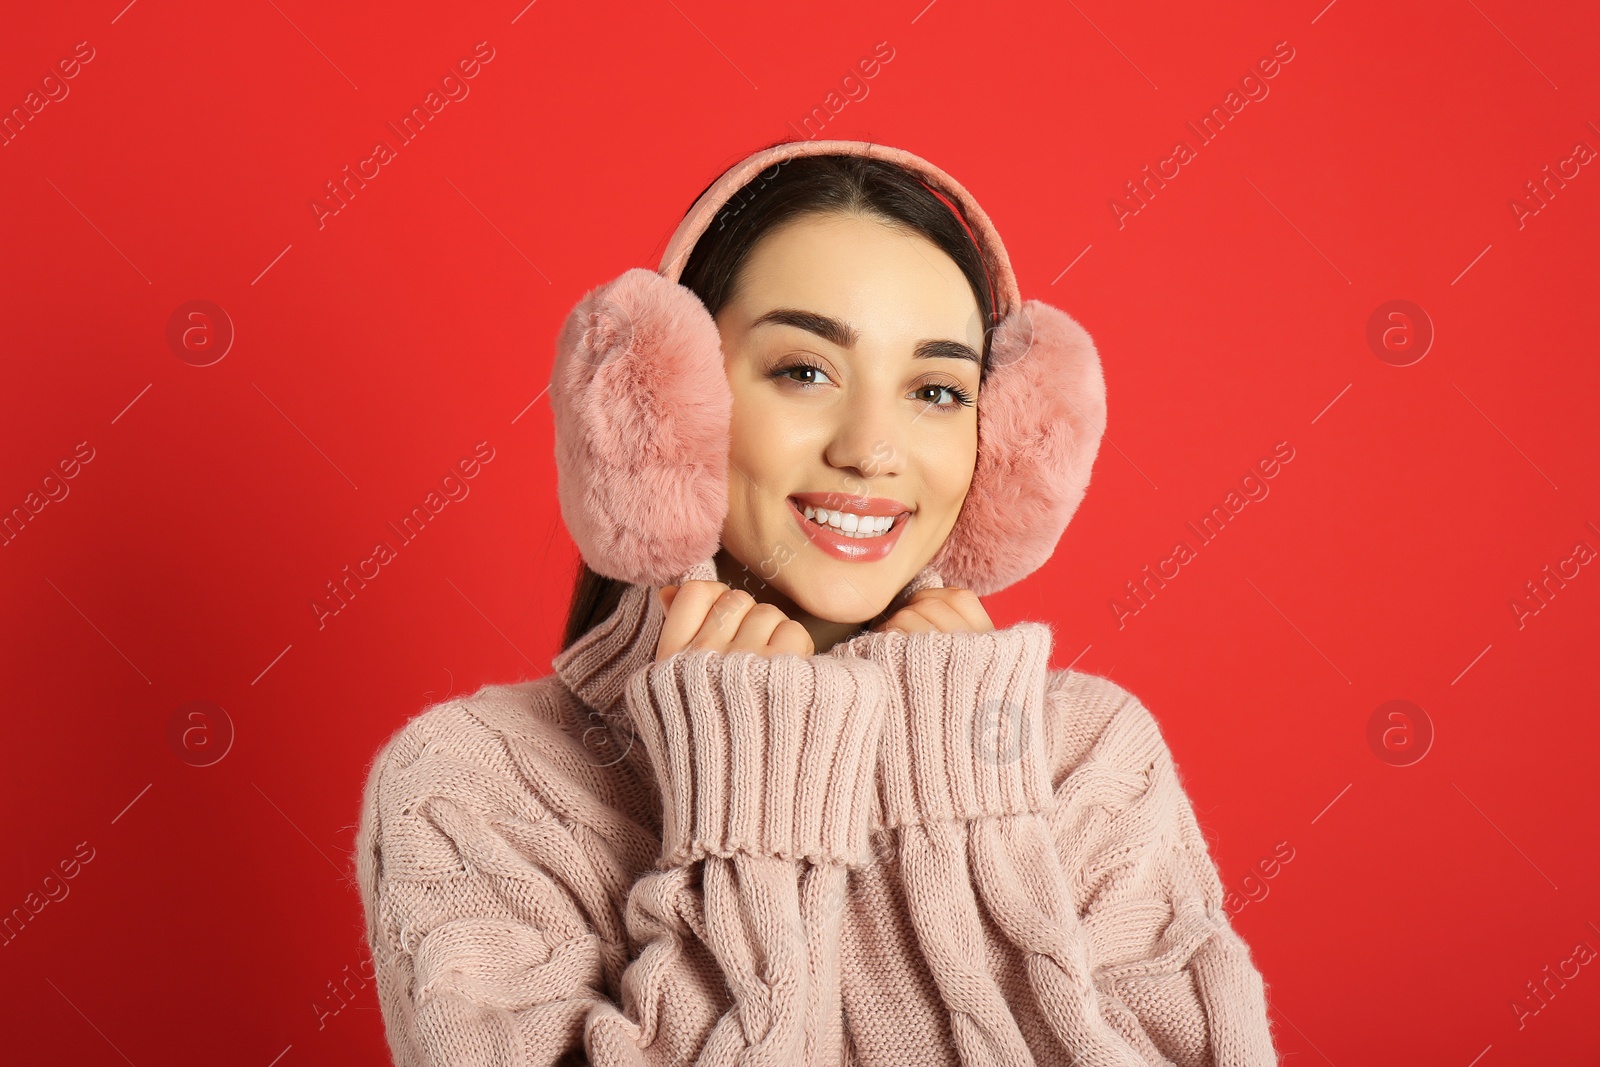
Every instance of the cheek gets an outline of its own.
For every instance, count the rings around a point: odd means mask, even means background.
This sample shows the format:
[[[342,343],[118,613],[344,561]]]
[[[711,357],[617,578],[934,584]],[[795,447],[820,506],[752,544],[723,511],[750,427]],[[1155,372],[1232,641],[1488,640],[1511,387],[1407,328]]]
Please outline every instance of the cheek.
[[[930,435],[918,445],[919,466],[926,500],[947,514],[952,523],[959,510],[971,485],[976,457],[976,420],[960,427],[951,427],[945,432]]]
[[[765,403],[760,398],[735,390],[730,427],[729,461],[730,500],[736,487],[747,496],[756,489],[749,483],[754,482],[756,487],[765,487],[772,481],[771,472],[780,471],[788,464],[785,443],[789,438],[781,406]]]
[[[730,426],[728,487],[729,513],[724,528],[724,545],[730,548],[745,547],[777,536],[788,519],[783,509],[783,496],[791,487],[793,472],[801,468],[796,453],[797,427],[793,426],[793,416],[781,405],[763,401],[761,397],[735,388]]]
[[[763,512],[771,506],[757,488],[730,466],[728,486],[728,511],[721,531],[720,544],[736,560],[752,571],[763,554],[759,547],[771,538],[772,520]]]

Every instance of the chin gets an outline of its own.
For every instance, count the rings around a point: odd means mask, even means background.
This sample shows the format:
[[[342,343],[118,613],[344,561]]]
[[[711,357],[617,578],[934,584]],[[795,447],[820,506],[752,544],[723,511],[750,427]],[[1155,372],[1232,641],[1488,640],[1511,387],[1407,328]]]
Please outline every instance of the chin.
[[[824,571],[787,576],[790,580],[782,590],[796,606],[817,618],[836,623],[862,624],[873,619],[887,607],[892,597],[905,585],[904,580],[885,591],[883,580],[869,581],[850,573]],[[860,570],[857,565],[845,565]]]

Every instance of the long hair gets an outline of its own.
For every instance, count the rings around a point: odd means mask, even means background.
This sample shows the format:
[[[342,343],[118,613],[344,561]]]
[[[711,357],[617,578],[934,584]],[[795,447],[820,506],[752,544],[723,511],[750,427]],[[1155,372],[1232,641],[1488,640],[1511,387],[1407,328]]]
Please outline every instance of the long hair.
[[[985,325],[980,386],[987,374],[995,303],[989,282],[994,270],[955,207],[955,197],[942,189],[936,192],[924,178],[894,163],[855,155],[816,155],[786,159],[747,182],[725,205],[697,242],[678,281],[698,296],[714,319],[735,291],[741,266],[762,237],[785,222],[808,213],[852,213],[900,226],[924,237],[952,258],[969,281]],[[627,583],[597,574],[580,558],[561,648],[565,650],[616,609]]]

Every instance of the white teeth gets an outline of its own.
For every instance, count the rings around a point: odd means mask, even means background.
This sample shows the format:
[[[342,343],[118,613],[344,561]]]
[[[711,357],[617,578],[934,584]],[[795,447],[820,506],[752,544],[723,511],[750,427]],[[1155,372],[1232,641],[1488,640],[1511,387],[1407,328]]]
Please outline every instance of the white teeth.
[[[880,536],[889,530],[894,524],[895,518],[888,516],[863,516],[845,512],[817,508],[808,504],[802,508],[805,518],[830,527],[834,531],[843,535],[856,538],[870,538]]]

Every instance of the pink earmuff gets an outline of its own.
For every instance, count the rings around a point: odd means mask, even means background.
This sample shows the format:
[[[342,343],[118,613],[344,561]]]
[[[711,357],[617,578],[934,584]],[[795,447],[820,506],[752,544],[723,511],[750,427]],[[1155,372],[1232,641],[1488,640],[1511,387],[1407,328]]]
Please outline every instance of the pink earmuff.
[[[1098,355],[1089,334],[1065,312],[1037,300],[1023,301],[1001,238],[982,209],[951,176],[909,152],[874,143],[834,140],[787,142],[755,153],[730,169],[699,198],[670,241],[657,272],[636,267],[585,294],[568,316],[558,336],[551,386],[560,507],[570,533],[591,570],[632,584],[663,585],[717,553],[726,513],[731,398],[718,329],[703,302],[677,281],[695,244],[722,207],[760,174],[785,160],[806,155],[857,154],[902,165],[957,200],[968,225],[993,262],[999,323],[991,339],[989,369],[978,399],[978,454],[973,479],[957,523],[931,563],[945,584],[988,596],[1027,576],[1047,562],[1087,489],[1106,421],[1105,385]]]

